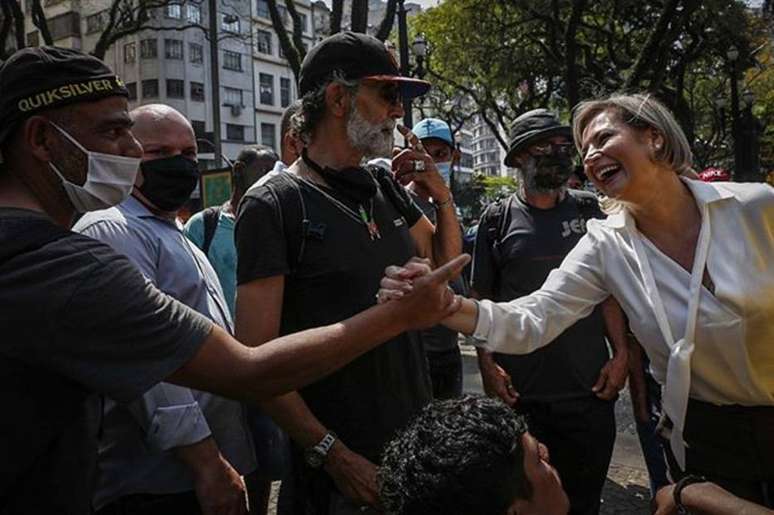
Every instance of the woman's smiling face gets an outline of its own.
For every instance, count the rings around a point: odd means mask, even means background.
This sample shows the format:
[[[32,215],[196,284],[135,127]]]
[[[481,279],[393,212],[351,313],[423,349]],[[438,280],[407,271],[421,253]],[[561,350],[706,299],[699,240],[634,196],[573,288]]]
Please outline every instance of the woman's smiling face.
[[[655,179],[655,164],[652,158],[654,151],[659,149],[663,142],[663,137],[649,129],[640,130],[631,127],[623,122],[616,111],[608,109],[598,113],[585,128],[582,134],[581,151],[586,175],[602,193],[609,197],[622,200],[628,200],[642,188],[652,187],[651,181]]]

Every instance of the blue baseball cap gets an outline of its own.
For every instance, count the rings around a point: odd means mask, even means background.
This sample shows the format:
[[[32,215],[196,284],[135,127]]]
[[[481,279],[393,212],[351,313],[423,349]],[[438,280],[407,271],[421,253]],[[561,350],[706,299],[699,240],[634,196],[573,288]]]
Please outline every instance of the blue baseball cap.
[[[429,138],[436,138],[443,141],[453,148],[455,147],[454,140],[449,125],[442,120],[435,118],[425,118],[414,125],[412,132],[421,140]]]

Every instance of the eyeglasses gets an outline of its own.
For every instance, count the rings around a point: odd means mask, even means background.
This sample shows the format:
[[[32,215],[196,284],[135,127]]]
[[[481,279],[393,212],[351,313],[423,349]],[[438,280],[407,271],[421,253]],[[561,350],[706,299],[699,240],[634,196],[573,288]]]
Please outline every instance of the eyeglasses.
[[[574,144],[569,142],[561,143],[555,143],[548,141],[532,145],[527,149],[528,153],[534,157],[540,156],[557,155],[565,155],[567,156],[572,155],[575,148]]]
[[[375,81],[367,83],[376,89],[383,101],[390,105],[402,104],[402,98],[400,86],[394,82],[380,81]]]

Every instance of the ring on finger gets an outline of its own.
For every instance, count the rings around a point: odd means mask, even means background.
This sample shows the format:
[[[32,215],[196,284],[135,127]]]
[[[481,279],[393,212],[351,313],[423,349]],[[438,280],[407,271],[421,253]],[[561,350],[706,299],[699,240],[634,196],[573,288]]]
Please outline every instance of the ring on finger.
[[[421,160],[414,160],[413,163],[413,170],[416,172],[424,172],[425,170],[425,162]]]

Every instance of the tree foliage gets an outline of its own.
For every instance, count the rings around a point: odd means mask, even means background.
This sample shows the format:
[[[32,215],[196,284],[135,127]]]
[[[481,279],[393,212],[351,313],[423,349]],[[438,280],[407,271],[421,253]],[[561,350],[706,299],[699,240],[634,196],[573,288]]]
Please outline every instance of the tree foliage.
[[[756,64],[751,54],[764,34],[764,27],[753,18],[742,2],[731,0],[657,0],[649,3],[636,0],[561,1],[557,0],[447,0],[438,6],[418,16],[411,29],[425,34],[432,47],[427,68],[436,90],[426,102],[448,119],[458,121],[477,114],[492,128],[504,149],[508,145],[497,129],[508,126],[515,117],[528,110],[547,106],[569,116],[570,110],[579,100],[619,92],[648,92],[656,95],[672,109],[695,147],[698,162],[703,164],[727,157],[730,132],[723,124],[715,102],[719,95],[727,95],[730,71],[725,52],[733,45],[740,51],[737,67],[740,73]]]

